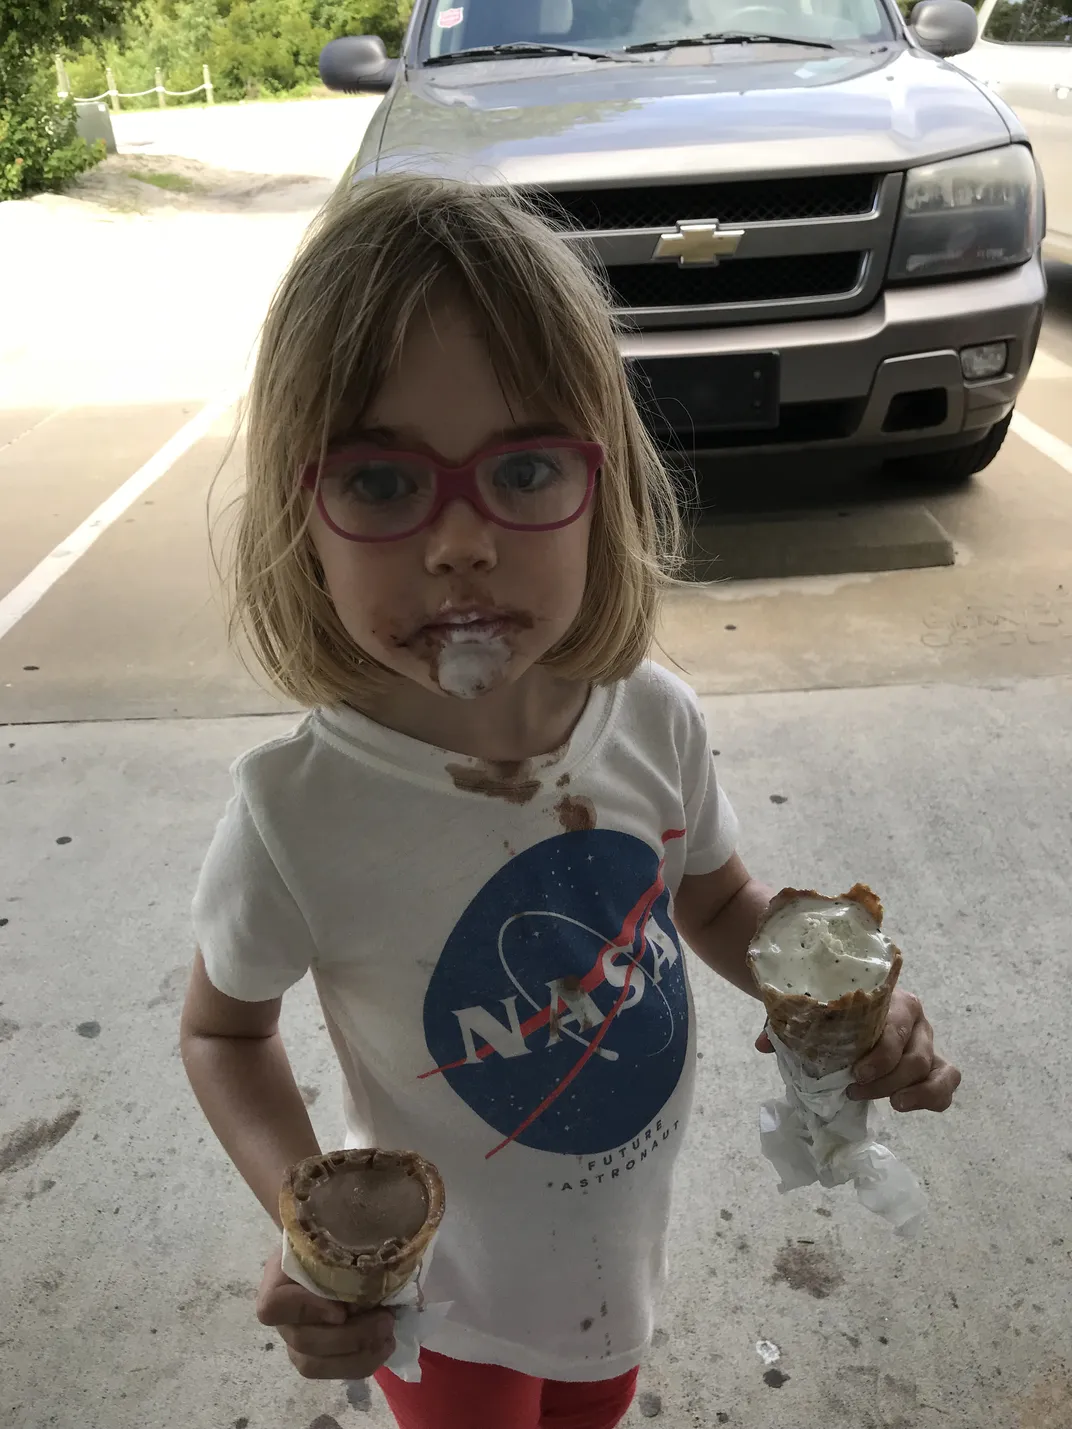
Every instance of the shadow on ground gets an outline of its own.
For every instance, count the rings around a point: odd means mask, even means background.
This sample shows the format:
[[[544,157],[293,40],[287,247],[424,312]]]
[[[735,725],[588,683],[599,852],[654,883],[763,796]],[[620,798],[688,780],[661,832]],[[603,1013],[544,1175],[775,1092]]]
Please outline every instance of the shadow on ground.
[[[878,464],[868,465],[840,454],[817,453],[806,455],[749,455],[745,457],[704,456],[694,463],[694,507],[702,520],[728,515],[753,514],[760,517],[778,512],[810,513],[860,509],[880,505],[917,505],[930,499],[944,498],[966,489],[966,483],[957,480],[915,479],[895,476]]]

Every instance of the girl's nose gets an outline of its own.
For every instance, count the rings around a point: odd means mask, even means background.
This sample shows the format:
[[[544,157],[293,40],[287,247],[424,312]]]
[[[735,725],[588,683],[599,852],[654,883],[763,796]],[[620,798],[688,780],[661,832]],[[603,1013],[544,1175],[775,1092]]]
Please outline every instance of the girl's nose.
[[[466,500],[460,498],[448,503],[427,532],[425,552],[426,569],[432,574],[443,574],[460,570],[491,570],[498,564],[494,526]]]

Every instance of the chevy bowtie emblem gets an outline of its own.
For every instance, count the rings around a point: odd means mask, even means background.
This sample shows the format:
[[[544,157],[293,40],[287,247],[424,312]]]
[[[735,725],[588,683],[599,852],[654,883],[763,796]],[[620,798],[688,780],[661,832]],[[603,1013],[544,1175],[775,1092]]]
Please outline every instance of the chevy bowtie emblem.
[[[676,260],[680,266],[716,266],[721,258],[734,255],[744,235],[743,229],[721,229],[716,221],[703,222],[678,222],[675,232],[662,233],[654,249],[653,258],[657,260]]]

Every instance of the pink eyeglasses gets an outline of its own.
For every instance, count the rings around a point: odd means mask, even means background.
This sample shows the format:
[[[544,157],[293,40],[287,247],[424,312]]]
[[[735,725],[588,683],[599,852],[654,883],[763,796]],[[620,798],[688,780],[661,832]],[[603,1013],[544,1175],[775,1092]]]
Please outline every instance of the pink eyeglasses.
[[[400,540],[430,526],[449,502],[463,498],[488,520],[506,529],[539,532],[562,528],[577,520],[589,506],[605,454],[600,444],[550,436],[488,448],[458,466],[445,463],[432,451],[402,452],[366,444],[330,451],[321,466],[309,462],[302,474],[303,485],[314,491],[319,512],[330,529],[343,538],[361,543]]]

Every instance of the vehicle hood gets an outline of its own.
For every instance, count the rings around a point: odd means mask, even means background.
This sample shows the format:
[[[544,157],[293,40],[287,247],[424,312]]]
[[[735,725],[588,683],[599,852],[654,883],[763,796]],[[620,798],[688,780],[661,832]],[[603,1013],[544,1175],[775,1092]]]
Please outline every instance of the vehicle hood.
[[[842,49],[830,52],[786,46],[685,48],[632,64],[574,59],[497,60],[409,70],[389,98],[375,169],[413,168],[479,181],[568,186],[694,176],[904,168],[919,162],[1008,143],[1011,134],[997,109],[972,81],[950,65],[896,43],[876,50]]]

